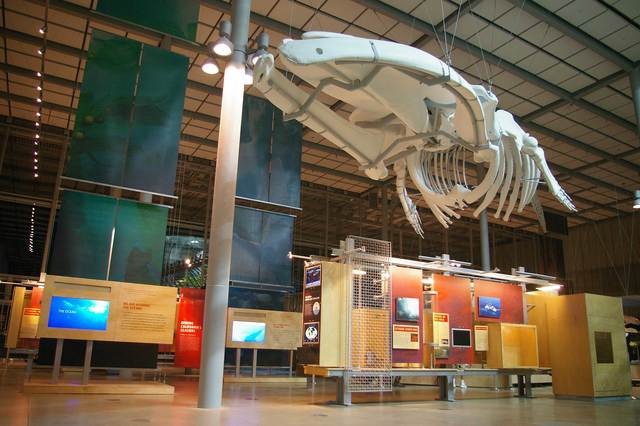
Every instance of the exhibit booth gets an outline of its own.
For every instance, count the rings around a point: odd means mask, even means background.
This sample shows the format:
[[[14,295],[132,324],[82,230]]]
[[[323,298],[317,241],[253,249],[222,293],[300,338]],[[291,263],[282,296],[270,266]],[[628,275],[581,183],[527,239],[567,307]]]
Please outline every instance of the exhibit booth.
[[[553,383],[554,394],[559,397],[624,397],[630,395],[631,382],[620,299],[587,294],[559,296],[550,278],[515,270],[510,274],[479,271],[463,267],[445,256],[417,261],[382,256],[368,249],[381,242],[350,236],[339,254],[333,261],[310,261],[305,268],[303,288],[303,339],[300,359],[308,376],[332,378],[338,381],[337,401],[350,404],[351,393],[390,391],[394,381],[409,384],[438,384],[442,399],[453,400],[453,383],[492,388],[511,387],[511,377],[515,378],[520,396],[531,397],[534,376]]]

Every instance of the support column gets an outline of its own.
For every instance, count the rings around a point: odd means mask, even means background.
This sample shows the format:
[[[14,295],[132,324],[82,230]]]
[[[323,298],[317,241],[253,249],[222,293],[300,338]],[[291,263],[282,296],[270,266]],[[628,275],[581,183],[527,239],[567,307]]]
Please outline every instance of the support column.
[[[638,135],[640,135],[640,63],[634,67],[634,68],[630,73],[630,77],[631,89],[633,97],[633,101],[635,110],[636,124],[638,128]]]
[[[233,0],[232,5],[232,31],[231,38],[234,48],[231,58],[225,68],[214,189],[211,216],[211,236],[209,240],[208,261],[201,356],[198,408],[217,408],[221,406],[223,382],[226,326],[231,258],[240,133],[243,103],[246,50],[248,35],[251,0]]]
[[[324,235],[324,256],[327,257],[329,256],[329,218],[330,214],[329,212],[330,204],[329,195],[328,191],[325,195],[325,212]],[[341,237],[339,234],[337,240],[339,240]]]
[[[483,271],[488,271],[491,269],[490,258],[489,237],[488,214],[486,209],[480,213],[479,219],[480,229],[479,228],[480,239],[481,267]],[[477,184],[479,184],[484,176],[485,172],[484,168],[481,164],[477,164]]]
[[[3,140],[2,145],[0,148],[0,175],[3,169],[4,161],[8,144],[9,137],[11,133],[11,125],[7,125],[5,132],[5,134]]]

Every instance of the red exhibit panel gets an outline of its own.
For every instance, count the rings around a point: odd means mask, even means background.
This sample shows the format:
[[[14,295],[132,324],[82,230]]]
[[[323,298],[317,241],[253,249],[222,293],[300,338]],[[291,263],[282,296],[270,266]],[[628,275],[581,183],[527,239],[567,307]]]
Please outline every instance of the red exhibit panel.
[[[422,274],[421,270],[392,266],[391,271],[392,300],[393,342],[392,361],[394,365],[405,364],[414,367],[422,366],[423,358],[423,305]]]
[[[433,289],[438,293],[435,300],[433,311],[439,313],[445,313],[449,314],[450,327],[451,339],[450,337],[449,358],[436,358],[436,365],[451,364],[472,364],[474,359],[473,342],[472,340],[470,347],[457,347],[453,346],[454,340],[453,334],[455,329],[460,330],[473,330],[473,316],[471,300],[471,289],[469,279],[434,274],[434,282]]]
[[[200,368],[200,356],[204,309],[205,292],[203,289],[191,288],[182,288],[180,291],[180,300],[178,305],[177,320],[177,325],[175,341],[175,358],[174,363],[176,367],[191,368]]]
[[[523,291],[521,285],[478,280],[474,280],[474,288],[476,309],[475,310],[475,319],[479,322],[494,322],[515,323],[520,324],[524,322],[523,303]],[[486,309],[491,307],[491,310]]]

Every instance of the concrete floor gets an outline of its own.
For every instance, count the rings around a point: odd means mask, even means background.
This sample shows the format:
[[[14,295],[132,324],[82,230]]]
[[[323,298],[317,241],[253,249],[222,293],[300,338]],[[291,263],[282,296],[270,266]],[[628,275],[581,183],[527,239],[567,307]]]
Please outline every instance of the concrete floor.
[[[355,406],[343,407],[328,403],[334,396],[332,382],[318,383],[312,391],[301,385],[273,384],[225,384],[224,408],[216,410],[202,410],[195,408],[197,397],[197,379],[182,377],[169,378],[176,390],[175,396],[119,396],[107,395],[29,396],[22,393],[23,369],[13,366],[8,368],[1,366],[0,371],[0,425],[20,426],[25,425],[138,425],[142,424],[165,425],[305,425],[439,425],[613,425],[617,426],[640,425],[640,400],[613,400],[596,402],[554,399],[550,388],[534,388],[535,399],[521,399],[513,397],[513,392],[478,389],[456,390],[458,401],[451,403],[436,401],[437,387],[404,386],[389,394],[369,396],[354,395]],[[640,389],[634,388],[635,395],[640,397]],[[45,372],[39,372],[37,376],[45,378]]]

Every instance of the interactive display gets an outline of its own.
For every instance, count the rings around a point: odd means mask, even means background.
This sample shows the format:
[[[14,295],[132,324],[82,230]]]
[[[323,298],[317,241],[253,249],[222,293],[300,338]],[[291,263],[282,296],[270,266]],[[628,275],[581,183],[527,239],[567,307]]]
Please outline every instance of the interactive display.
[[[471,347],[471,329],[460,329],[452,328],[452,347]]]
[[[396,300],[396,320],[398,321],[417,322],[419,318],[419,299],[415,298],[411,298],[398,297]]]
[[[237,342],[265,343],[266,324],[262,322],[233,321],[232,328],[232,341]]]
[[[478,299],[479,313],[479,317],[500,318],[501,310],[501,302],[499,298],[489,297],[479,297]]]
[[[321,282],[321,266],[315,266],[306,269],[305,284],[307,288],[319,286]]]
[[[73,298],[68,297],[52,296],[48,320],[48,327],[102,331],[106,331],[109,312],[109,308],[110,302],[102,300],[97,300]]]

